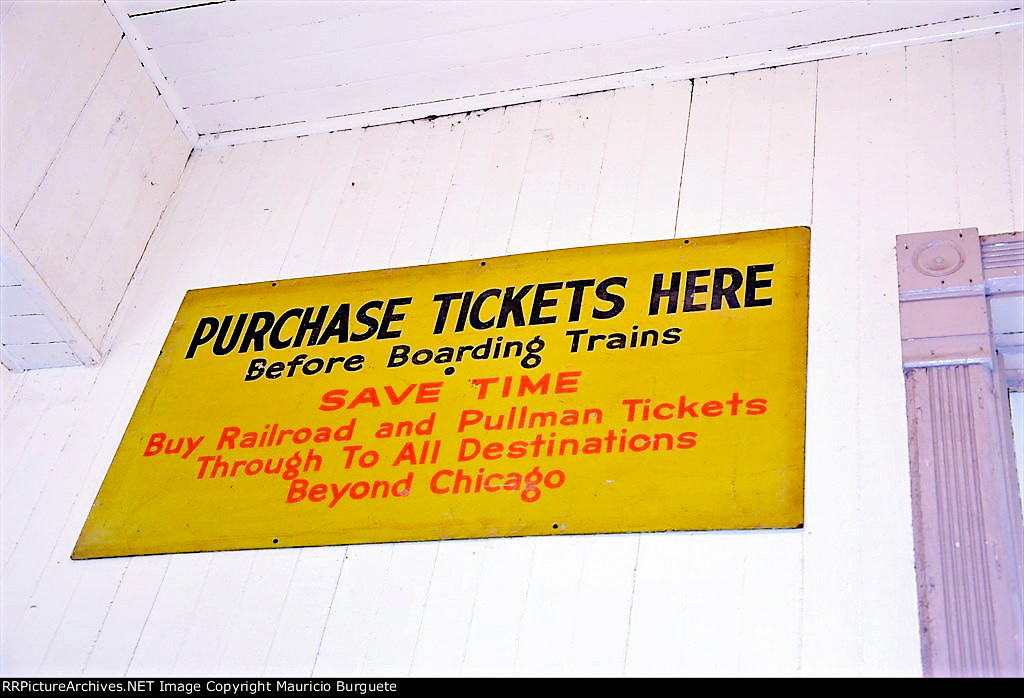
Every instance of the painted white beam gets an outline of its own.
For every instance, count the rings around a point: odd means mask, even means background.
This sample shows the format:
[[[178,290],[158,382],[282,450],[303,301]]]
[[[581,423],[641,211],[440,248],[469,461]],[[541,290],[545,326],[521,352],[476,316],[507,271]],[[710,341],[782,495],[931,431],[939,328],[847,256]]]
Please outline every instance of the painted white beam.
[[[190,144],[195,147],[198,141],[199,135],[194,126],[192,120],[186,113],[176,91],[170,87],[166,78],[158,65],[148,59],[146,42],[137,25],[129,16],[129,3],[112,2],[108,0],[103,0],[117,21],[130,45],[139,59],[146,73],[150,78]]]
[[[0,259],[3,269],[3,286],[4,290],[0,334],[2,338],[0,357],[4,366],[15,372],[31,369],[78,365],[91,365],[99,362],[100,354],[69,312],[3,228],[0,234]]]

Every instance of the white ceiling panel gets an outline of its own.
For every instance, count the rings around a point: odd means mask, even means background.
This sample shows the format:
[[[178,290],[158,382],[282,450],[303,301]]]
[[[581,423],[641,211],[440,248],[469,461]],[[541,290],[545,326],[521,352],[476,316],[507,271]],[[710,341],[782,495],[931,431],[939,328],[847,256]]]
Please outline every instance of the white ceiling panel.
[[[0,285],[0,318],[7,318],[13,316],[42,314],[42,311],[21,284],[13,285]]]
[[[128,15],[147,39],[147,47],[154,48],[178,44],[189,44],[267,31],[271,32],[297,26],[309,27],[330,20],[367,15],[388,11],[400,6],[418,4],[392,0],[341,1],[326,0],[222,0],[218,2],[188,3],[179,8],[160,11],[148,11],[143,9],[150,4],[144,0],[138,2],[122,3],[112,0],[107,5],[132,5],[136,10]],[[169,3],[153,3],[160,6]]]
[[[371,31],[353,31],[355,38],[322,42],[326,52],[306,52],[296,56],[261,53],[257,64],[235,60],[227,64],[206,63],[216,68],[174,79],[186,103],[197,106],[296,92],[320,87],[367,82],[390,77],[418,75],[466,67],[486,66],[501,61],[536,58],[552,60],[587,49],[600,49],[594,54],[605,56],[619,66],[650,62],[651,58],[636,55],[636,49],[659,39],[670,52],[678,52],[685,34],[705,25],[710,32],[733,26],[741,26],[769,14],[772,3],[758,3],[737,22],[726,24],[727,12],[709,10],[715,21],[708,26],[704,15],[680,13],[674,4],[658,4],[641,13],[631,4],[616,4],[584,11],[577,10],[574,2],[561,14],[539,13],[534,17],[498,24],[497,18],[485,13],[472,14],[482,26],[446,33],[404,32],[376,22]],[[536,5],[530,2],[523,6],[540,9],[566,7],[563,3],[551,2]],[[389,22],[404,21],[401,13],[387,13]],[[344,36],[351,30],[335,26],[334,31]],[[390,42],[389,34],[411,37]],[[420,27],[425,26],[419,17],[409,19]],[[792,13],[785,13],[780,22],[787,22]],[[426,8],[437,11],[440,6],[432,5]],[[456,19],[449,9],[447,19]]]
[[[314,23],[279,26],[198,41],[154,47],[153,54],[165,70],[179,78],[203,73],[241,71],[278,61],[285,61],[318,56],[329,57],[334,61],[342,61],[355,50],[377,46],[401,53],[401,45],[410,42],[435,40],[454,51],[453,40],[459,39],[458,53],[466,54],[471,49],[461,43],[477,35],[493,40],[493,28],[506,25],[534,27],[538,19],[542,26],[549,17],[568,14],[585,15],[613,4],[609,2],[578,2],[567,8],[558,2],[535,3],[531,2],[499,3],[508,7],[502,14],[474,12],[463,3],[449,3],[466,9],[457,13],[446,6],[423,2],[389,6],[378,11],[322,19]]]
[[[18,345],[3,345],[4,365],[13,371],[18,371],[45,368],[54,368],[80,366],[82,362],[65,342],[55,342],[53,343],[38,343]]]
[[[1015,2],[796,1],[529,1],[365,2],[242,0],[191,2],[105,0],[184,129],[199,146],[245,142],[371,125],[663,80],[685,79],[848,54],[885,46],[931,41],[1022,26],[1022,11]]]
[[[207,0],[133,0],[122,3],[131,15],[163,13],[168,10],[173,10],[209,4],[215,4]]]

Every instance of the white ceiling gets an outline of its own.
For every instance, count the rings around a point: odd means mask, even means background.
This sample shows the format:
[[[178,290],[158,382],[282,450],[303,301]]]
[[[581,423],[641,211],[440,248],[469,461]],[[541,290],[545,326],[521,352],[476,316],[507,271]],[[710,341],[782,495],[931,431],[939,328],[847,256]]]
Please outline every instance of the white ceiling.
[[[105,0],[188,136],[200,147],[253,141],[406,120],[662,80],[691,78],[855,53],[886,45],[902,45],[1021,27],[1023,15],[1018,2],[896,1],[684,1],[618,2],[590,0],[438,1]]]

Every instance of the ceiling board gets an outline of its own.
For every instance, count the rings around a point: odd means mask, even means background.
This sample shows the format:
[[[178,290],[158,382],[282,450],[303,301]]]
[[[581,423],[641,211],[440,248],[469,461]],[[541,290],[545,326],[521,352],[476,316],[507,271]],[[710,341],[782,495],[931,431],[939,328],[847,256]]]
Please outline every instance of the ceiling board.
[[[177,11],[140,15],[131,18],[146,38],[146,47],[153,48],[177,44],[187,44],[295,26],[311,26],[328,20],[390,11],[394,8],[421,3],[405,3],[393,0],[380,1],[372,0],[341,2],[330,0],[293,0],[286,2],[275,0],[231,0],[223,3],[194,6]],[[108,5],[122,4],[114,0],[107,0]]]
[[[606,2],[577,2],[566,8],[562,3],[514,3],[502,14],[465,11],[458,12],[432,3],[412,3],[384,11],[324,20],[313,24],[279,27],[184,44],[174,44],[153,49],[153,54],[164,68],[177,79],[203,73],[250,69],[257,70],[270,62],[335,54],[335,60],[344,60],[345,54],[365,47],[388,46],[392,51],[401,52],[405,43],[431,40],[445,42],[451,51],[466,52],[461,41],[475,33],[493,39],[493,28],[504,26],[514,26],[534,20],[546,21],[553,16],[584,14],[614,4]]]
[[[941,40],[974,33],[1021,28],[1022,10],[1011,1],[968,2],[730,1],[570,2],[561,0],[481,2],[358,2],[243,0],[208,3],[105,0],[186,132],[200,146],[237,143],[363,126],[661,80],[690,78],[860,52],[882,46]]]
[[[122,2],[130,16],[135,16],[160,13],[171,11],[178,11],[200,6],[225,3],[230,0],[133,0]]]
[[[668,42],[668,56],[658,60],[689,60],[691,41],[712,41],[717,32],[752,23],[758,28],[765,18],[776,20],[768,26],[791,26],[793,14],[811,13],[819,16],[832,10],[843,10],[842,4],[821,4],[809,10],[789,10],[782,14],[767,11],[774,3],[760,3],[747,11],[726,13],[712,8],[700,16],[679,12],[674,5],[659,3],[640,14],[632,4],[618,4],[586,11],[574,11],[500,24],[493,20],[481,28],[449,35],[430,36],[394,44],[380,40],[398,31],[375,26],[377,39],[359,47],[287,60],[284,56],[262,54],[259,63],[233,67],[217,66],[214,70],[186,77],[178,82],[184,102],[196,106],[370,81],[384,77],[421,74],[455,68],[481,66],[494,62],[536,57],[557,59],[562,53],[592,48],[591,55],[609,55],[618,67],[650,67],[634,50],[652,41]],[[881,26],[892,27],[894,22],[886,22]]]

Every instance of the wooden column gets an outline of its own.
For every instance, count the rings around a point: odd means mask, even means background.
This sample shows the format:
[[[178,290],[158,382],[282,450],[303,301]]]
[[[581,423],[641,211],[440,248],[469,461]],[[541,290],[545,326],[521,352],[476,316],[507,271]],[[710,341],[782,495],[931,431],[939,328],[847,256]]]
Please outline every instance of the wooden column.
[[[928,676],[1019,676],[1024,670],[1024,613],[1022,609],[1022,514],[1009,431],[1007,391],[992,339],[980,240],[975,228],[898,236],[897,241],[903,358],[908,409],[911,475],[920,626],[924,672]]]

